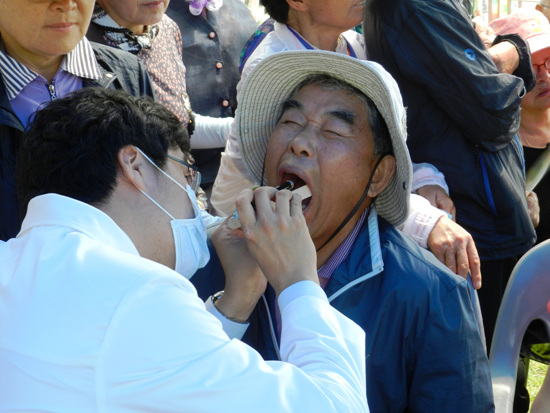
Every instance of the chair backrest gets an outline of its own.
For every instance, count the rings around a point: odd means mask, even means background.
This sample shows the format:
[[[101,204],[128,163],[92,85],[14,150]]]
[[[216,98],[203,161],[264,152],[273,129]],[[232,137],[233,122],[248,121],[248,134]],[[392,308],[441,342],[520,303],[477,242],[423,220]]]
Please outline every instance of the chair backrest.
[[[490,364],[496,413],[512,413],[517,369],[522,339],[530,323],[534,320],[541,320],[549,334],[550,332],[550,315],[547,309],[547,304],[550,299],[550,239],[533,248],[524,255],[516,265],[508,282],[500,308],[494,332],[490,354]]]

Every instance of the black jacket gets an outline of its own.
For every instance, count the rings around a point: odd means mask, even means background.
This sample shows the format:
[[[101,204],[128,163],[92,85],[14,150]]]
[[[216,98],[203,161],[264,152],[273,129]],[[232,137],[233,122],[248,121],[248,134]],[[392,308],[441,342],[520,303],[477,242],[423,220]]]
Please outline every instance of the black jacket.
[[[382,64],[395,78],[400,88],[407,111],[408,145],[413,161],[431,163],[444,173],[457,211],[457,222],[472,234],[482,260],[507,258],[523,253],[532,246],[535,240],[535,233],[528,214],[524,185],[524,164],[522,147],[518,137],[521,99],[526,92],[524,84],[535,85],[528,50],[520,38],[516,44],[522,58],[519,70],[523,79],[517,76],[499,73],[460,3],[454,0],[368,0],[364,29],[368,58]]]
[[[23,125],[12,110],[8,100],[1,72],[0,73],[0,240],[6,240],[15,236],[19,231],[22,218],[20,214],[16,193],[15,176],[15,162],[17,153],[24,138],[25,130]],[[143,66],[135,56],[125,52],[91,42],[98,63],[103,73],[103,78],[99,81],[94,81],[83,79],[83,87],[90,87],[95,86],[113,89],[123,89],[135,96],[144,95],[155,97],[147,74]]]

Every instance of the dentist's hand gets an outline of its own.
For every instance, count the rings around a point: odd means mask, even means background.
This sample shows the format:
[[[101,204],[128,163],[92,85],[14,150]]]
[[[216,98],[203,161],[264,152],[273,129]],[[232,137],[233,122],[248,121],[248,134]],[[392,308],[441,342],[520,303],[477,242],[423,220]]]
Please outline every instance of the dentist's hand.
[[[263,273],[278,295],[287,287],[299,281],[309,280],[318,283],[318,278],[316,268],[316,251],[302,212],[302,197],[287,190],[278,191],[271,187],[261,187],[254,191],[250,190],[243,191],[236,201],[237,210],[248,249],[259,265]],[[253,199],[255,204],[255,211],[252,205]],[[270,201],[275,198],[275,205]]]

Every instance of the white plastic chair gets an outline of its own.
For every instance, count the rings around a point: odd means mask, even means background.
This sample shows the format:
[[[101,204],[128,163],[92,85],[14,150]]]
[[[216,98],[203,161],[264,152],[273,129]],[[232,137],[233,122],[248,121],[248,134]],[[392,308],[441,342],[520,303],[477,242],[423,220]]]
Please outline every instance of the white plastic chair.
[[[527,252],[515,266],[507,286],[499,311],[490,352],[490,364],[496,413],[512,413],[518,361],[522,339],[530,323],[538,318],[543,323],[550,337],[550,315],[547,309],[547,304],[550,299],[550,240],[547,240]]]

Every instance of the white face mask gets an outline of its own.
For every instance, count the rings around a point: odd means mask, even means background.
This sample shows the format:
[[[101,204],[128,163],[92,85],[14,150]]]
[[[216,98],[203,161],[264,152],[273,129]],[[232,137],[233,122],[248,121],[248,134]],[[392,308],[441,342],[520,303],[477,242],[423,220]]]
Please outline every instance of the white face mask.
[[[207,238],[205,225],[202,221],[200,211],[197,203],[195,194],[189,186],[184,187],[159,167],[146,155],[138,148],[137,148],[144,157],[158,170],[187,193],[193,207],[195,218],[189,219],[176,219],[150,196],[138,187],[141,192],[171,218],[171,225],[174,238],[176,260],[175,271],[188,279],[192,277],[198,269],[203,267],[208,263],[210,256],[207,244]]]

